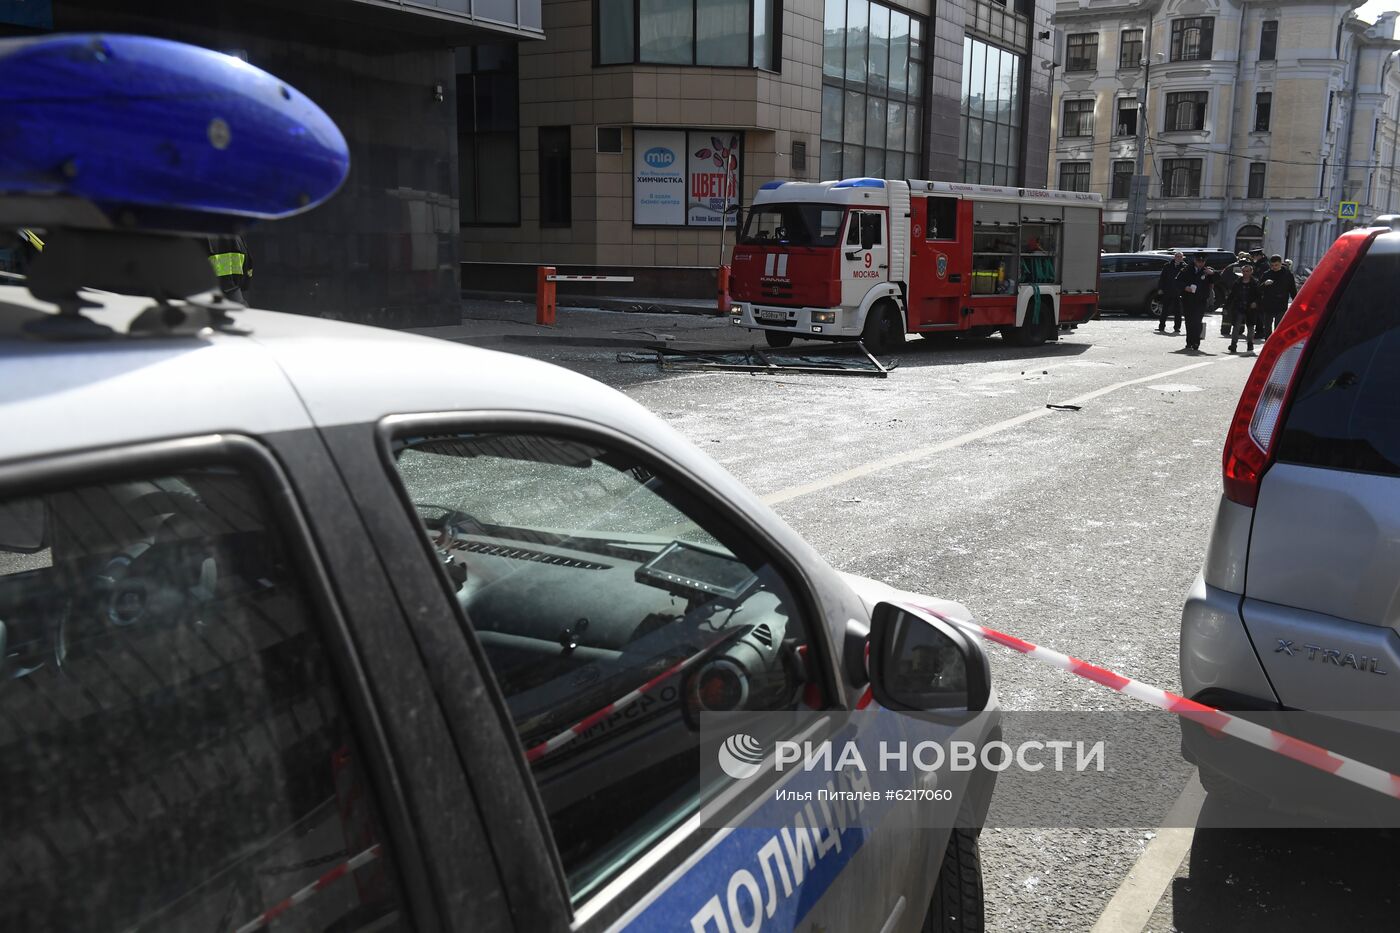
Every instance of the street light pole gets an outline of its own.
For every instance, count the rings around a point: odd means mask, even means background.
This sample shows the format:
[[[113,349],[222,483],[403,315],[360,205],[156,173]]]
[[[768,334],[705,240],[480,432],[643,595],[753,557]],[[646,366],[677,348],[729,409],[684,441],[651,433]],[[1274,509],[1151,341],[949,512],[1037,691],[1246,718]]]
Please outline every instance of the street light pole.
[[[1151,23],[1150,18],[1144,33],[1144,47],[1141,62],[1143,73],[1143,83],[1137,94],[1138,100],[1135,171],[1130,186],[1128,208],[1129,251],[1136,251],[1141,248],[1140,241],[1143,222],[1146,214],[1149,179],[1145,174],[1145,148],[1148,117],[1147,113],[1151,56],[1150,48],[1151,38]]]

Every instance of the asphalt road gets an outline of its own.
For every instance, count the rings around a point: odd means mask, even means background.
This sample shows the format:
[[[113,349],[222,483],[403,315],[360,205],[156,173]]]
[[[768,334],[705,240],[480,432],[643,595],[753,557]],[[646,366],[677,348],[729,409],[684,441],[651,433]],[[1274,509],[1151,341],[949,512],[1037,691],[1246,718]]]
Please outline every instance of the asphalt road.
[[[1182,338],[1155,334],[1146,319],[1107,316],[1044,348],[1016,349],[995,338],[944,345],[911,339],[889,379],[660,371],[655,365],[617,362],[619,348],[520,341],[509,349],[552,360],[613,384],[665,418],[756,491],[839,568],[966,604],[984,623],[1174,691],[1178,689],[1177,644],[1181,603],[1200,566],[1220,489],[1220,454],[1228,423],[1254,359],[1227,355],[1216,317],[1207,318],[1206,353],[1183,353]],[[1358,853],[1345,836],[1218,832],[1196,834],[1184,859],[1174,851],[1132,930],[1245,930],[1264,905],[1272,929],[1315,929],[1363,907],[1349,886],[1333,887],[1325,878],[1350,870]],[[1090,930],[1159,832],[1150,826],[1112,829],[988,829],[981,838],[989,929],[999,931]],[[994,683],[1007,710],[1139,710],[1120,695],[991,646]],[[625,314],[598,317],[588,325],[599,334],[683,332],[685,342],[734,346],[752,341],[720,321]],[[1314,884],[1273,884],[1272,864],[1287,860],[1286,877],[1311,876]],[[795,349],[838,358],[851,350],[800,344]],[[1168,803],[1183,789],[1176,785],[1159,788]],[[1383,850],[1368,836],[1363,851]]]

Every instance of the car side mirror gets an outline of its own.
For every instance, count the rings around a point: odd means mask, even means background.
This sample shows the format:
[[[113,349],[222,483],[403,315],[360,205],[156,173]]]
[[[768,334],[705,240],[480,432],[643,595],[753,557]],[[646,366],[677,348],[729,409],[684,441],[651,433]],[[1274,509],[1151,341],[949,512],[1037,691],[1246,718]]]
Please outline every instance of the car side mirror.
[[[880,603],[872,615],[869,664],[871,689],[876,701],[886,709],[912,711],[960,709],[975,711],[985,709],[990,697],[990,668],[985,652],[977,641],[951,624],[890,603]]]

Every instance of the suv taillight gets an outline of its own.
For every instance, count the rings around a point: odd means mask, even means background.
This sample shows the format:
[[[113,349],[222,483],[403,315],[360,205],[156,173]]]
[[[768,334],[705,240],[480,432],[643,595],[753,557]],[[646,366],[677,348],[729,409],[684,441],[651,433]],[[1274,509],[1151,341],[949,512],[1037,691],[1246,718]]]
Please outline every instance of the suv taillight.
[[[1370,243],[1382,229],[1349,231],[1336,240],[1299,292],[1279,326],[1264,345],[1244,389],[1230,427],[1223,455],[1224,496],[1234,502],[1252,507],[1256,504],[1260,483],[1273,455],[1274,444],[1308,345]]]

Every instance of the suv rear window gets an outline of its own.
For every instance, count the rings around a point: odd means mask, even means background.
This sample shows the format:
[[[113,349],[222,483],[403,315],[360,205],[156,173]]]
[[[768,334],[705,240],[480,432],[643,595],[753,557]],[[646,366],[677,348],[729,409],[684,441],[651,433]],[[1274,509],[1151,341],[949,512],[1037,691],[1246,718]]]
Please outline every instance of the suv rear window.
[[[1400,293],[1400,255],[1372,255],[1363,261],[1338,304],[1316,337],[1285,422],[1277,456],[1280,461],[1362,472],[1400,475],[1400,303],[1393,297]]]

